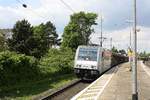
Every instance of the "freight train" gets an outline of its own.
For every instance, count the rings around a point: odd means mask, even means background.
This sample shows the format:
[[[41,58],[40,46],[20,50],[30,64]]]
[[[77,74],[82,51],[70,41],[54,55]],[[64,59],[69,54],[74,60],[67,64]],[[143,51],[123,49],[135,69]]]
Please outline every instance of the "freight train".
[[[76,51],[74,66],[74,71],[78,78],[84,79],[86,78],[91,79],[96,78],[103,73],[112,67],[118,64],[128,61],[128,58],[124,55],[119,54],[115,54],[113,53],[109,50],[104,49],[98,46],[79,46]]]

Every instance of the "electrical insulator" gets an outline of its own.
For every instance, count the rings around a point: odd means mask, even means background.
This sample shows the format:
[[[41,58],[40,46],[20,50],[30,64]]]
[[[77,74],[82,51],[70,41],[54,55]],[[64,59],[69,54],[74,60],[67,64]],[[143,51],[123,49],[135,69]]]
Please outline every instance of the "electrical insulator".
[[[27,5],[26,4],[22,4],[23,7],[26,8],[27,8]]]

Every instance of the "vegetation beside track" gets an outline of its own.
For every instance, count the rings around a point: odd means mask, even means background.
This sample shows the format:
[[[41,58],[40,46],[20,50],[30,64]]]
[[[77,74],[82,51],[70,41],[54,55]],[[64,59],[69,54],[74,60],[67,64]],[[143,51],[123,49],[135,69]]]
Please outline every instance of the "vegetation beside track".
[[[71,82],[72,80],[76,79],[75,75],[73,74],[66,74],[62,75],[62,74],[60,75],[54,75],[54,77],[46,77],[41,80],[33,81],[31,81],[27,83],[26,82],[14,85],[15,86],[6,86],[1,88],[0,96],[4,97],[2,98],[8,100],[14,99],[17,100],[31,100],[33,96],[35,96],[45,91],[50,89],[54,90],[60,88],[62,86],[66,85],[66,84]]]
[[[5,99],[3,98],[9,99],[16,98],[14,99],[23,100],[28,100],[32,98],[32,96],[36,95],[49,89],[54,89],[58,88],[75,79],[76,79],[75,75],[73,73],[73,64],[74,54],[71,49],[65,48],[61,49],[50,49],[48,53],[43,57],[39,60],[31,56],[27,56],[22,54],[16,54],[18,53],[8,51],[0,53],[0,69],[1,75],[0,79],[1,83],[0,88],[0,98]]]

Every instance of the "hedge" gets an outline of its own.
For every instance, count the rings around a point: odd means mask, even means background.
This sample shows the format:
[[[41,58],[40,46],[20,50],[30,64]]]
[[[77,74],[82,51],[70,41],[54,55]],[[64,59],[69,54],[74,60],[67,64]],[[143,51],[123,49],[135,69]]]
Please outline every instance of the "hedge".
[[[60,74],[63,74],[72,73],[73,69],[74,54],[71,49],[66,48],[64,49],[50,49],[46,56],[41,59],[40,62],[39,67],[43,74],[58,74],[56,73]]]
[[[0,53],[0,85],[7,85],[11,84],[12,85],[22,81],[31,80],[33,80],[36,76],[37,78],[37,76],[39,72],[39,70],[37,66],[37,61],[34,57],[23,55],[25,54],[16,54],[18,53],[7,51],[5,51]]]

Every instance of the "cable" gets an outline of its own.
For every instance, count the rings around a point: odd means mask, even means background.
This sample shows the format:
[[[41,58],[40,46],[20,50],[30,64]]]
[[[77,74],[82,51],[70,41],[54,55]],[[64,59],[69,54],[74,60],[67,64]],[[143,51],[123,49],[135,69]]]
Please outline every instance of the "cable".
[[[41,6],[43,6],[44,10],[47,10],[45,11],[49,12],[47,5],[46,7],[42,2],[45,0],[40,0]],[[52,21],[55,21],[55,17],[51,14],[51,16],[50,17]],[[50,19],[48,18],[47,18],[48,20]]]
[[[44,19],[46,18],[35,11],[31,8],[27,8],[29,11],[42,18]]]
[[[22,4],[22,1],[18,0],[15,0],[19,3]]]
[[[35,14],[40,17],[45,19],[45,17],[39,14],[35,11],[27,6],[28,5],[23,2],[24,1],[17,0],[15,0],[23,6],[23,7],[27,9],[31,12]]]
[[[30,7],[27,6],[29,5],[25,3],[21,0],[16,0],[17,2],[21,4],[24,8],[29,10],[31,12],[42,18],[46,19],[47,18],[39,14]],[[70,11],[74,13],[75,12],[71,7],[71,5],[70,7],[67,3],[62,0],[60,0]],[[53,16],[52,19],[54,19]],[[45,9],[45,6],[44,7]],[[47,9],[46,8],[46,10],[47,10]]]
[[[27,9],[34,14],[44,19],[46,18],[35,11],[31,8],[27,7],[23,7]]]
[[[72,9],[72,7],[67,4],[67,3],[62,0],[60,0],[68,9],[74,13],[76,12]]]

